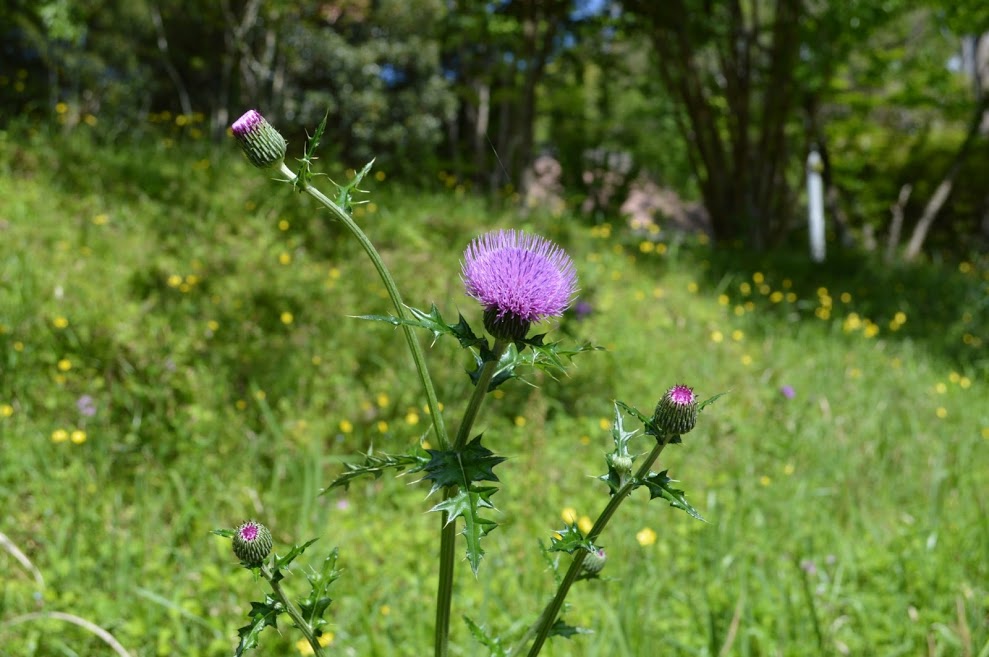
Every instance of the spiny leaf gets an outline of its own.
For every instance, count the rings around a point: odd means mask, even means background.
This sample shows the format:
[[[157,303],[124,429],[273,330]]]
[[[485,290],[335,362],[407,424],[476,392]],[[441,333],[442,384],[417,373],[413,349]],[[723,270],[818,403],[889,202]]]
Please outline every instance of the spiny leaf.
[[[328,622],[322,617],[332,601],[327,592],[331,584],[340,577],[340,572],[335,568],[338,557],[338,549],[334,548],[323,562],[319,570],[311,569],[307,575],[307,579],[310,585],[310,592],[306,599],[300,601],[299,606],[304,619],[314,628],[319,628]]]
[[[561,619],[557,619],[553,626],[550,628],[549,636],[560,636],[568,639],[576,635],[583,634],[592,634],[593,632],[589,629],[572,626],[566,623]]]
[[[478,435],[465,446],[462,451],[426,449],[430,457],[429,461],[412,471],[423,471],[427,474],[422,478],[433,482],[429,495],[442,488],[456,486],[467,488],[474,482],[483,481],[498,482],[498,478],[493,472],[493,468],[505,460],[506,458],[497,456],[481,444],[482,435]]]
[[[236,534],[236,530],[228,529],[213,529],[210,533],[227,538],[233,538]]]
[[[660,497],[668,501],[671,506],[682,510],[695,519],[706,522],[700,515],[685,499],[685,494],[683,490],[673,488],[670,484],[676,481],[667,476],[668,469],[658,473],[650,473],[646,478],[642,480],[640,485],[645,485],[649,490],[651,500]]]
[[[353,191],[363,192],[357,187],[370,171],[375,160],[373,158],[355,176],[350,182],[342,186],[338,185],[339,190],[338,195],[337,204],[347,212],[351,212],[352,208],[355,203],[352,196]]]
[[[592,551],[598,549],[593,543],[585,538],[576,523],[571,523],[561,530],[556,530],[555,535],[551,537],[551,544],[548,550],[554,552],[566,552],[571,555],[578,550],[582,550]]]
[[[317,128],[313,136],[308,139],[306,149],[303,158],[298,160],[301,165],[298,174],[292,182],[293,186],[297,192],[303,192],[308,186],[313,176],[312,169],[312,163],[316,158],[315,153],[319,145],[325,130],[328,118],[328,109],[321,122]]]
[[[276,552],[271,579],[272,583],[278,583],[284,576],[281,569],[286,569],[289,565],[311,545],[319,539],[314,538],[302,544],[293,545],[289,552],[283,556],[279,556]]]
[[[406,325],[426,329],[432,333],[434,341],[442,335],[449,335],[455,337],[463,348],[478,348],[482,354],[490,353],[487,340],[476,335],[461,314],[456,324],[448,324],[434,303],[428,312],[409,306],[405,306],[413,318],[402,318],[390,315],[367,315],[359,316],[355,318],[373,321],[382,321],[397,326]]]
[[[240,640],[235,652],[235,657],[240,657],[246,651],[258,646],[258,637],[265,627],[277,628],[277,616],[285,611],[282,604],[275,598],[269,594],[265,598],[264,602],[251,602],[251,609],[248,615],[251,620],[249,624],[238,629]]]
[[[483,628],[465,614],[464,619],[473,637],[481,644],[488,648],[490,657],[508,657],[508,652],[501,644],[500,638],[490,636]]]
[[[394,455],[384,454],[376,455],[369,453],[365,455],[363,463],[356,464],[352,463],[344,464],[345,472],[341,474],[326,488],[321,491],[321,495],[335,488],[342,487],[346,488],[354,480],[363,476],[371,476],[378,479],[385,471],[391,469],[399,471],[409,468],[416,468],[422,466],[429,461],[424,452],[417,448],[416,453],[407,455]]]
[[[509,379],[517,377],[516,368],[523,366],[533,367],[543,371],[555,379],[558,374],[566,373],[566,368],[576,354],[588,351],[595,351],[603,349],[587,343],[564,349],[559,342],[547,344],[542,342],[543,335],[538,335],[531,338],[511,344],[503,353],[499,359],[497,369],[488,388],[490,392]],[[485,361],[490,360],[490,353],[482,353],[475,356],[477,368],[470,373],[471,379],[476,384]]]
[[[478,487],[470,490],[460,489],[454,495],[433,507],[430,511],[447,512],[447,524],[455,521],[457,517],[463,517],[465,524],[462,533],[465,537],[467,545],[467,558],[473,572],[476,576],[484,552],[480,545],[481,538],[497,527],[497,523],[489,519],[483,518],[478,514],[482,508],[495,509],[489,498],[499,489],[492,487]]]

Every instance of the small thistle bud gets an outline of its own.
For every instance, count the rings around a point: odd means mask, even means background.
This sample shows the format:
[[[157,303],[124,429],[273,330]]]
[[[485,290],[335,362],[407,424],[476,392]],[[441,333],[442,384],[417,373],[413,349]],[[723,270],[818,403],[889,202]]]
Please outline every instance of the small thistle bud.
[[[678,384],[669,389],[657,405],[653,420],[657,427],[666,434],[679,435],[687,433],[695,426],[698,414],[696,397],[691,387]]]
[[[632,456],[627,455],[621,456],[612,456],[610,459],[611,466],[618,472],[622,474],[627,475],[631,473],[633,462]]]
[[[271,533],[265,526],[252,520],[244,523],[237,529],[232,541],[234,554],[245,564],[252,567],[260,565],[270,552],[273,544]]]
[[[233,133],[240,143],[247,157],[254,166],[263,169],[277,167],[283,162],[287,149],[287,143],[283,136],[265,120],[263,116],[255,110],[249,110],[230,126]]]
[[[595,577],[601,572],[605,565],[606,561],[606,554],[604,548],[600,548],[591,551],[586,555],[582,564],[582,577],[587,578]]]

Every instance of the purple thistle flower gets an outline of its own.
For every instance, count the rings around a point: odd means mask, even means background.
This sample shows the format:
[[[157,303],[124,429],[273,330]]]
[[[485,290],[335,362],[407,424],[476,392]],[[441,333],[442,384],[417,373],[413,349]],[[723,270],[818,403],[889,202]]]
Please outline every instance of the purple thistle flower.
[[[240,143],[246,155],[254,166],[263,169],[279,166],[283,162],[287,148],[287,143],[282,135],[269,124],[260,113],[252,109],[243,114],[231,127],[232,132]]]
[[[261,523],[252,520],[244,523],[236,529],[232,542],[233,552],[247,567],[256,567],[267,557],[271,550],[273,541],[270,531]]]
[[[561,315],[573,301],[577,290],[577,278],[572,260],[559,246],[544,238],[514,230],[503,230],[482,235],[471,242],[465,251],[461,275],[468,295],[477,300],[485,309],[485,326],[495,338],[517,340],[524,338],[531,323],[548,317]]]
[[[87,394],[84,394],[77,399],[76,404],[77,409],[80,414],[85,417],[91,417],[96,414],[97,408],[93,397]]]
[[[789,399],[793,399],[795,396],[795,391],[793,387],[789,385],[784,385],[780,387],[780,392],[785,398]]]

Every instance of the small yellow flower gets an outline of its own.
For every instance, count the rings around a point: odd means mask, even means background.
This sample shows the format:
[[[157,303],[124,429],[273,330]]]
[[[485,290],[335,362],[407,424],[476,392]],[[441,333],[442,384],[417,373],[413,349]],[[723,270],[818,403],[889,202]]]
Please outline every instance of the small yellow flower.
[[[525,426],[527,421],[524,416],[516,416],[513,421],[516,427],[520,428]]]
[[[937,417],[940,419],[943,419],[947,417],[948,413],[947,409],[944,407],[938,407],[935,412]]]
[[[72,369],[72,361],[66,358],[58,360],[57,367],[59,371],[66,372]]]
[[[727,306],[730,302],[730,299],[727,294],[720,294],[718,298],[718,301],[719,305]]]
[[[283,232],[288,230],[290,227],[290,222],[284,219],[280,219],[278,223],[278,229]]]
[[[599,427],[603,430],[608,430],[612,427],[610,421],[606,418],[599,418]]]
[[[384,408],[388,406],[390,402],[389,396],[386,393],[382,392],[377,394],[376,399],[377,404],[380,408]]]
[[[239,399],[235,401],[235,406],[238,410],[242,411],[246,409],[247,407],[247,402],[243,399]]]
[[[315,655],[315,653],[312,647],[309,643],[307,639],[303,638],[296,642],[296,647],[300,655],[307,656]],[[317,643],[322,647],[326,647],[333,643],[335,637],[332,632],[326,632],[317,639]]]
[[[724,340],[724,336],[722,332],[717,330],[711,332],[710,337],[711,340],[716,343],[720,343]]]
[[[751,292],[751,285],[747,282],[743,282],[739,285],[739,289],[742,294],[748,296]]]
[[[71,442],[78,445],[83,443],[87,441],[87,436],[86,432],[82,430],[76,429],[71,432],[70,437]]]
[[[377,428],[380,433],[387,433],[389,426],[387,422],[383,420],[377,422]]]
[[[851,294],[847,292],[842,292],[839,297],[842,303],[847,304],[851,302],[852,298]]]
[[[5,418],[11,417],[14,413],[14,408],[9,404],[3,403],[5,404],[0,405],[0,417]]]
[[[585,446],[590,444],[591,440],[589,436],[587,435],[582,435],[579,439],[580,444]]]
[[[736,342],[744,340],[744,332],[739,329],[735,329],[731,335],[732,340],[736,341]]]
[[[935,386],[935,390],[937,394],[945,394],[947,391],[947,385],[942,382],[938,382]]]
[[[266,393],[264,390],[258,389],[254,394],[255,398],[259,401],[264,401],[266,398]]]
[[[321,356],[317,355],[313,355],[311,359],[311,363],[315,366],[317,366],[321,364],[322,360]]]
[[[419,421],[419,417],[418,413],[413,410],[411,410],[406,414],[405,419],[406,423],[410,425],[416,425]]]
[[[352,432],[354,428],[352,423],[347,420],[342,420],[339,424],[339,428],[342,433],[348,434]]]
[[[290,253],[286,252],[281,252],[278,257],[279,263],[282,265],[289,265],[292,261],[292,257]]]
[[[288,325],[292,324],[294,321],[294,315],[288,311],[283,311],[280,316],[280,320],[283,324]]]
[[[207,320],[207,327],[209,331],[215,333],[219,328],[219,323],[215,320]]]
[[[57,429],[51,433],[51,438],[52,442],[56,443],[60,443],[64,442],[69,439],[69,435],[67,431],[63,429]]]
[[[53,326],[57,329],[63,329],[68,327],[69,323],[68,319],[62,316],[58,316],[53,319]]]
[[[788,476],[792,476],[795,471],[795,467],[793,463],[787,463],[784,467],[784,474]]]
[[[68,110],[68,105],[64,102],[57,102],[55,108],[56,112],[61,115],[61,114],[65,114]]]
[[[593,527],[593,521],[587,516],[585,515],[580,517],[577,521],[578,527],[582,533],[586,535],[590,532]]]
[[[775,291],[770,294],[769,298],[772,303],[780,303],[784,298],[783,293],[779,291]]]
[[[968,389],[971,385],[971,380],[966,376],[962,376],[959,380],[958,385],[963,389]]]
[[[636,535],[637,542],[643,547],[653,545],[657,539],[657,533],[652,529],[647,527],[640,530]]]
[[[699,289],[699,285],[695,282],[690,282],[687,287],[688,292],[692,294],[696,294],[697,293]]]
[[[386,175],[384,171],[380,170],[375,173],[375,179],[379,182],[384,181],[386,177]]]
[[[761,272],[755,272],[752,277],[754,283],[759,284],[763,284],[765,279],[764,276]]]
[[[562,520],[568,524],[575,523],[578,517],[577,512],[574,508],[570,507],[565,507],[561,512],[561,516]]]
[[[385,605],[380,606],[379,611],[382,616],[386,616],[390,615],[391,611],[391,609],[389,605],[385,604]]]
[[[764,487],[768,486],[772,483],[772,479],[767,475],[762,475],[759,479],[759,483]]]
[[[166,284],[170,287],[175,288],[179,287],[183,282],[183,277],[177,274],[170,274],[166,280]]]
[[[741,363],[746,366],[750,366],[754,362],[752,356],[749,354],[743,354],[740,359]]]

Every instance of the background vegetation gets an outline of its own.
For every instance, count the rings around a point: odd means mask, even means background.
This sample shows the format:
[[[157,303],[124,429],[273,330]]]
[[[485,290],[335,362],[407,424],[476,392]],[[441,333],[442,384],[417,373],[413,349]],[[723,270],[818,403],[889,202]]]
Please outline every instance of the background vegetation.
[[[549,655],[989,655],[989,509],[988,277],[985,252],[986,140],[981,131],[982,78],[964,64],[985,46],[986,16],[977,3],[747,3],[739,16],[727,2],[706,13],[689,2],[659,4],[565,3],[117,3],[13,2],[0,6],[4,66],[0,73],[0,500],[0,655],[111,655],[93,633],[37,611],[70,613],[106,628],[134,655],[226,655],[257,587],[211,530],[253,517],[269,524],[279,545],[319,536],[321,550],[340,545],[343,573],[333,607],[333,651],[355,655],[420,654],[431,642],[436,522],[406,478],[360,482],[344,493],[316,495],[354,454],[373,448],[397,453],[419,440],[428,425],[399,333],[349,316],[387,311],[387,300],[351,241],[308,200],[250,168],[223,132],[240,110],[257,105],[290,137],[293,154],[329,106],[334,134],[320,163],[334,180],[377,155],[369,201],[355,212],[397,275],[410,304],[479,317],[458,281],[460,251],[474,235],[498,227],[523,227],[563,243],[577,262],[584,304],[553,331],[607,347],[580,359],[570,378],[509,385],[484,409],[478,429],[504,454],[501,527],[489,537],[479,582],[461,567],[454,610],[505,634],[520,634],[553,590],[538,546],[567,517],[596,516],[606,493],[590,477],[603,473],[613,398],[649,410],[670,383],[687,382],[703,397],[729,390],[664,462],[708,524],[636,497],[605,534],[609,580],[578,587],[567,618],[595,632],[549,645]],[[678,231],[663,217],[633,228],[585,172],[617,153],[633,163],[617,184],[622,190],[640,173],[708,206],[712,221],[703,231]],[[826,148],[835,212],[829,260],[815,266],[802,255],[801,164],[811,140]],[[522,208],[526,165],[545,147],[561,162],[560,206]],[[468,386],[463,352],[441,341],[427,353],[450,417],[458,415]],[[946,178],[952,188],[912,263],[898,243],[885,255],[900,197],[905,244]],[[750,42],[750,95],[729,81],[724,36]],[[762,194],[716,207],[734,175]],[[266,637],[271,654],[302,652],[288,632]],[[679,9],[690,10],[675,51],[661,53]],[[478,654],[462,623],[453,625],[457,653]],[[778,12],[795,12],[793,35],[771,32]],[[701,141],[726,154],[723,172],[702,158]],[[791,54],[787,71],[765,70],[776,47]],[[740,132],[739,107],[751,107],[753,120]],[[478,132],[485,96],[489,123]]]

